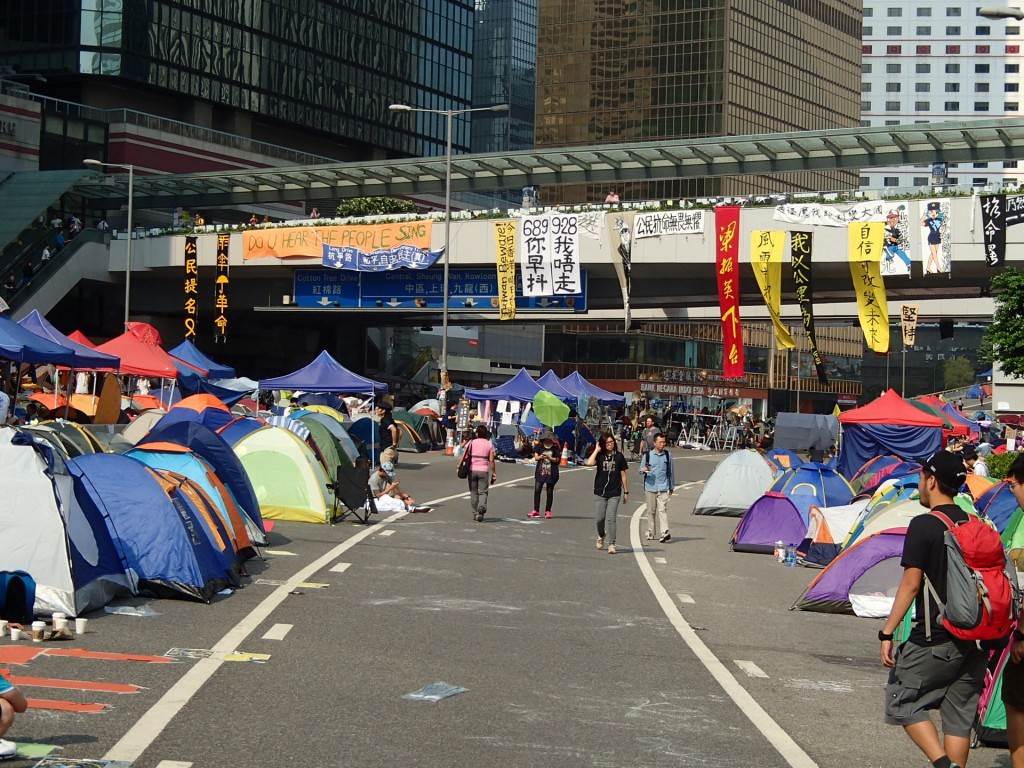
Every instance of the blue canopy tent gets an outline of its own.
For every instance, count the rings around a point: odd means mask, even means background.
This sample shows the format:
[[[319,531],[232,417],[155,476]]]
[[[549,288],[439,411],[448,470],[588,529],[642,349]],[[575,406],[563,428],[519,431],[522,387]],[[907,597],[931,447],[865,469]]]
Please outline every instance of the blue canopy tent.
[[[229,407],[248,396],[249,392],[225,388],[214,384],[196,372],[181,366],[177,380],[178,388],[185,396],[197,394],[209,394],[215,396]],[[165,397],[163,393],[154,392],[166,406],[172,405],[180,399],[173,396],[173,392]]]
[[[575,393],[582,393],[597,400],[600,404],[623,404],[625,400],[624,396],[607,391],[591,383],[578,373],[574,371],[561,380],[562,385],[567,391]]]
[[[69,348],[45,338],[23,327],[7,316],[0,315],[0,357],[15,362],[44,363],[72,366],[75,360],[75,351]]]
[[[168,352],[171,356],[192,366],[207,371],[209,379],[235,378],[235,368],[217,363],[199,351],[191,341],[186,339],[180,344]]]
[[[532,403],[535,396],[539,391],[547,391],[530,377],[525,368],[521,368],[512,378],[496,387],[485,389],[465,389],[465,397],[470,400],[510,400],[520,402],[528,402]]]
[[[575,401],[578,395],[566,389],[557,375],[551,370],[549,370],[537,379],[537,384],[545,390],[564,401],[571,400]]]
[[[979,437],[981,431],[979,426],[976,422],[969,419],[951,403],[947,403],[939,408],[947,417],[952,423],[964,426],[968,429],[968,433],[975,438]]]
[[[117,370],[120,363],[119,357],[101,352],[74,341],[59,331],[53,326],[36,310],[32,312],[18,322],[21,327],[62,347],[72,350],[74,354],[73,368],[81,370],[93,370],[106,369]]]
[[[838,469],[846,476],[851,476],[873,456],[892,454],[904,459],[927,456],[942,447],[943,423],[939,417],[925,413],[910,405],[894,390],[890,389],[881,396],[867,405],[841,414],[839,420],[843,427],[843,438]]]
[[[388,385],[355,374],[345,368],[324,350],[316,359],[306,366],[292,373],[273,378],[259,380],[259,388],[266,390],[300,390],[312,392],[353,393],[360,394],[382,394],[388,391]]]

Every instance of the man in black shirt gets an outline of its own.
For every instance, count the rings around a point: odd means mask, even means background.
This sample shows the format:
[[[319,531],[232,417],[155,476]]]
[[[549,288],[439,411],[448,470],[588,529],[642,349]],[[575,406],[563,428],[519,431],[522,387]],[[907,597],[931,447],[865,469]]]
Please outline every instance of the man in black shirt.
[[[379,461],[382,463],[389,462],[396,465],[398,459],[397,448],[399,437],[399,431],[392,413],[392,406],[388,403],[379,403],[376,408],[376,414],[379,418],[380,440],[381,453]]]
[[[1001,694],[1002,700],[1005,706],[1007,725],[1007,736],[1012,768],[1024,768],[1024,635],[1019,627],[1014,633],[1011,648],[1011,657],[1004,667]],[[1024,456],[1019,456],[1008,469],[1005,480],[1020,507],[1024,508]]]
[[[940,624],[938,605],[929,600],[929,619],[926,626],[923,578],[927,577],[942,602],[946,601],[946,556],[944,538],[947,527],[939,517],[925,513],[912,519],[908,527],[901,562],[904,572],[889,616],[879,634],[881,663],[891,669],[886,688],[885,722],[900,725],[936,768],[957,768],[967,765],[971,729],[983,685],[987,655],[973,642],[960,640],[950,635]],[[967,521],[967,515],[954,502],[954,496],[967,477],[961,458],[942,450],[921,461],[922,469],[919,485],[920,505],[942,513],[955,523]],[[907,641],[894,650],[893,635],[913,602],[917,618]],[[928,712],[936,709],[940,711],[943,730],[941,742]]]

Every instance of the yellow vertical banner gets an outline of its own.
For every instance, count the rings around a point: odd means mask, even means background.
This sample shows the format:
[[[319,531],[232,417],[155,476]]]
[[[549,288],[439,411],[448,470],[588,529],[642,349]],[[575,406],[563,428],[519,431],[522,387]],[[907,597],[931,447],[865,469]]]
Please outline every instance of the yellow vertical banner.
[[[888,311],[884,285],[880,272],[880,262],[884,240],[885,222],[863,222],[848,224],[848,255],[853,283],[857,299],[860,324],[869,348],[877,353],[888,353],[890,339]]]
[[[499,221],[494,223],[495,229],[499,318],[503,321],[516,319],[516,223],[512,221]]]
[[[777,344],[780,348],[793,349],[796,345],[791,335],[780,318],[781,298],[781,278],[783,253],[786,236],[785,231],[752,231],[751,236],[751,264],[758,285],[774,326]]]

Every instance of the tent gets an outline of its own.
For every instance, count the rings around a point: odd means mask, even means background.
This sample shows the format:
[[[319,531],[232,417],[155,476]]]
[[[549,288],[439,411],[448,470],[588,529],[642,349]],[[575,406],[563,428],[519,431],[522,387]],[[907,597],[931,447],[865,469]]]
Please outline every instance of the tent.
[[[835,506],[847,504],[852,500],[854,493],[846,479],[836,470],[829,466],[814,462],[806,462],[781,473],[768,489],[792,497],[800,494],[814,496],[817,506]]]
[[[355,374],[345,368],[326,352],[322,351],[312,362],[297,371],[276,378],[260,379],[258,388],[266,390],[301,390],[315,392],[374,394],[382,394],[388,391],[388,385]]]
[[[952,403],[945,403],[939,409],[946,417],[950,421],[966,432],[959,431],[954,434],[969,434],[975,438],[979,437],[981,433],[981,429],[977,422],[969,419],[958,409]]]
[[[32,310],[29,314],[20,320],[18,324],[35,334],[51,341],[57,345],[71,349],[74,354],[74,361],[72,367],[79,369],[90,369],[117,370],[120,361],[117,356],[105,354],[97,351],[93,347],[78,342],[61,333],[36,310]]]
[[[747,511],[738,525],[731,542],[733,551],[767,554],[772,554],[776,541],[781,541],[787,545],[795,545],[803,541],[807,528],[807,523],[794,503],[786,495],[769,491],[754,502]]]
[[[311,422],[319,423],[329,431],[336,441],[341,452],[342,463],[353,468],[360,457],[365,458],[365,452],[361,451],[360,447],[339,421],[323,413],[309,410],[302,410],[294,413],[293,417],[300,419],[312,431]]]
[[[131,329],[96,348],[97,351],[120,357],[121,362],[118,369],[122,373],[148,377],[177,379],[178,369],[173,358],[160,347],[160,337],[152,327],[139,323],[130,323]]]
[[[623,404],[625,400],[624,396],[610,392],[594,385],[577,372],[573,372],[560,380],[563,386],[569,393],[583,393],[601,403],[610,405]]]
[[[719,515],[741,517],[747,510],[771,485],[775,476],[774,465],[755,450],[739,450],[731,453],[720,462],[706,482],[703,490],[694,507],[693,514],[700,515]]]
[[[855,492],[859,493],[870,480],[877,473],[888,466],[900,463],[903,460],[898,457],[890,455],[879,455],[870,458],[858,469],[850,476],[850,483]]]
[[[883,467],[872,475],[863,485],[861,489],[862,493],[871,494],[895,481],[901,481],[912,477],[915,485],[918,481],[922,466],[915,461],[906,461],[900,460]]]
[[[185,421],[198,422],[212,430],[216,431],[230,422],[235,418],[226,404],[216,397],[209,394],[197,394],[184,398],[170,407],[161,422],[163,426]]]
[[[976,741],[989,746],[1006,747],[1008,742],[1006,733],[1007,723],[1005,706],[1001,697],[1004,669],[1011,659],[1012,643],[1008,643],[999,655],[995,666],[991,671],[986,673],[984,686],[978,707],[978,712],[974,727]]]
[[[378,456],[381,450],[380,445],[380,436],[379,421],[375,416],[368,414],[360,414],[361,418],[356,418],[345,427],[352,438],[359,440],[363,445],[366,452],[372,457]]]
[[[330,480],[309,446],[293,432],[279,427],[264,426],[243,436],[232,444],[255,490],[263,518],[321,523],[330,522],[334,504],[333,492],[329,486]]]
[[[837,444],[839,423],[836,417],[831,415],[779,412],[777,416],[774,431],[774,447],[798,450],[819,449],[824,451]]]
[[[76,330],[67,335],[69,339],[78,343],[91,349],[95,349],[96,345],[87,337],[79,331]]]
[[[205,355],[189,340],[185,339],[182,343],[167,351],[171,356],[186,363],[194,368],[204,369],[210,379],[229,379],[235,377],[235,368],[217,363]]]
[[[131,458],[114,454],[95,454],[72,460],[67,466],[74,480],[76,497],[84,507],[90,507],[105,519],[112,539],[120,545],[127,572],[135,578],[138,591],[150,591],[162,597],[181,597],[209,602],[213,594],[236,581],[232,574],[233,563],[226,560],[211,540],[207,528],[192,505],[172,500],[156,475],[143,464]]]
[[[889,389],[880,397],[865,406],[842,413],[838,418],[843,427],[843,437],[838,467],[845,476],[849,476],[874,456],[891,453],[905,459],[929,455],[942,447],[942,422],[938,417],[924,413],[910,405],[893,390]]]
[[[880,505],[869,505],[851,529],[846,539],[843,543],[843,549],[848,548],[860,540],[885,530],[896,528],[907,528],[913,518],[928,512],[927,508],[921,505],[918,498],[914,497],[906,500]]]
[[[36,334],[20,325],[0,312],[0,358],[17,362],[48,363],[71,366],[75,359],[75,351]]]
[[[1005,531],[1014,513],[1018,508],[1016,498],[1005,481],[1001,481],[994,484],[977,498],[975,505],[979,512],[989,519],[1001,533]]]
[[[953,422],[941,408],[929,402],[919,399],[908,399],[905,402],[926,414],[934,415],[941,420],[945,431],[950,434],[962,436],[967,435],[967,428],[960,424]]]
[[[902,574],[900,564],[906,532],[905,528],[883,530],[863,538],[839,554],[826,568],[822,570],[793,605],[794,609],[832,613],[854,613],[859,616],[881,618],[888,617]]]
[[[801,564],[812,567],[824,567],[833,561],[840,553],[843,542],[858,519],[869,504],[869,498],[859,498],[846,505],[826,507],[812,506],[810,510],[810,520],[805,537],[798,547]]]
[[[989,477],[972,474],[968,474],[965,483],[968,491],[973,498],[977,499],[992,487],[997,481]]]
[[[133,445],[141,439],[158,423],[159,423],[166,412],[161,409],[142,411],[134,420],[125,427],[121,435],[127,442]]]
[[[521,368],[513,377],[496,387],[484,389],[465,389],[465,397],[470,400],[507,400],[532,403],[536,394],[541,391],[546,391],[530,377],[525,368]]]
[[[550,369],[537,379],[537,384],[543,389],[564,401],[572,400],[575,401],[579,393],[571,392],[564,387],[560,378]]]
[[[102,516],[89,506],[78,504],[70,475],[53,471],[52,450],[48,443],[12,428],[0,428],[0,521],[0,562],[5,571],[21,570],[30,574],[36,582],[34,613],[46,616],[57,611],[73,616],[100,608],[119,594],[132,594],[132,585],[124,569],[122,553],[108,531]]]
[[[775,447],[765,453],[766,458],[770,460],[777,466],[779,470],[784,470],[798,466],[805,462],[800,456],[790,449]]]

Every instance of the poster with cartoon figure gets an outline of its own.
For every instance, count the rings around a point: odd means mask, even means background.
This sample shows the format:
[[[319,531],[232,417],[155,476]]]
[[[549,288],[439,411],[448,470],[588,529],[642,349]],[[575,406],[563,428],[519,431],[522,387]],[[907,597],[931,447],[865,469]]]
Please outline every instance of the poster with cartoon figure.
[[[881,275],[886,278],[900,276],[912,277],[912,259],[907,253],[910,249],[909,242],[909,226],[907,206],[902,203],[898,204],[894,203],[886,209],[885,218],[883,256],[881,262]]]
[[[951,269],[951,257],[950,200],[938,200],[922,201],[920,205],[922,236],[922,257],[925,275],[943,273],[949,273]]]

